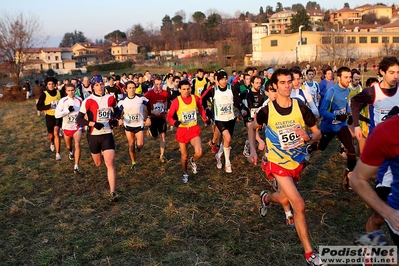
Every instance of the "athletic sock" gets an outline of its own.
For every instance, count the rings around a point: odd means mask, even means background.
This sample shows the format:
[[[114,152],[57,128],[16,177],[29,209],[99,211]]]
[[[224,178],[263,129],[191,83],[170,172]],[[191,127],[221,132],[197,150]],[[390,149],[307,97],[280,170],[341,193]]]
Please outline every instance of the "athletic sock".
[[[305,253],[305,257],[307,261],[314,252],[313,249],[312,251]]]
[[[230,147],[223,147],[223,149],[225,156],[225,164],[226,166],[230,164]]]
[[[285,211],[286,218],[290,218],[288,217],[292,216],[292,212],[290,211],[286,212]]]

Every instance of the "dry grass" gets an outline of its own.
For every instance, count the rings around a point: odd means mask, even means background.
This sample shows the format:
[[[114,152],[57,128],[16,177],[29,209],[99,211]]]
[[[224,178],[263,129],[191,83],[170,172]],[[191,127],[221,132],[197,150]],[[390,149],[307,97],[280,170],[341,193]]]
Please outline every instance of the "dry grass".
[[[82,175],[74,175],[72,171],[73,165],[67,158],[67,153],[62,142],[62,162],[56,162],[48,147],[43,117],[37,117],[33,100],[17,103],[1,102],[0,117],[1,130],[0,139],[0,205],[0,264],[9,265],[304,265],[303,251],[295,231],[286,227],[282,207],[273,204],[266,218],[261,218],[258,213],[259,203],[259,192],[264,189],[271,190],[260,168],[249,165],[241,154],[245,138],[245,132],[240,121],[236,126],[232,152],[233,174],[229,175],[216,169],[213,155],[205,143],[211,137],[210,128],[203,129],[204,154],[199,164],[199,175],[191,176],[188,184],[182,184],[178,146],[171,133],[167,136],[167,155],[170,160],[167,164],[160,164],[159,159],[158,141],[146,139],[145,147],[139,154],[137,171],[130,172],[127,145],[123,132],[119,128],[115,132],[117,147],[116,160],[119,190],[121,197],[120,203],[113,204],[108,201],[108,187],[105,167],[96,168],[92,163],[86,140],[84,138],[81,165]],[[341,183],[344,160],[337,154],[338,144],[334,141],[325,153],[315,153],[300,182],[299,189],[307,203],[307,217],[313,245],[350,245],[355,234],[362,231],[370,211],[354,193],[341,191]]]

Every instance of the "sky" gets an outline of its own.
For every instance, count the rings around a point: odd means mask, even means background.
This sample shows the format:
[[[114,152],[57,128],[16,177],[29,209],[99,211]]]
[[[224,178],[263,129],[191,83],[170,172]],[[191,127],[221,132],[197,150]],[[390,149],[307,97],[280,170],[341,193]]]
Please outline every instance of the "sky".
[[[0,16],[3,14],[13,15],[21,13],[34,16],[38,19],[42,26],[42,30],[49,38],[45,46],[50,47],[57,47],[65,33],[75,31],[73,30],[82,31],[86,37],[92,40],[101,39],[107,34],[115,30],[119,30],[125,32],[134,25],[140,24],[146,29],[153,29],[158,30],[165,15],[174,16],[176,12],[181,10],[185,11],[186,17],[185,22],[189,21],[193,13],[200,11],[207,15],[215,11],[225,17],[234,17],[238,14],[248,12],[258,15],[261,4],[265,10],[266,5],[270,5],[275,9],[277,2],[280,1],[284,7],[299,3],[305,6],[309,0],[300,1],[296,0],[254,1],[232,0],[228,1],[202,0],[151,0],[147,1],[127,0],[115,0],[113,1],[103,0],[3,0],[0,7]],[[373,2],[366,2],[363,0],[353,0],[315,1],[320,4],[322,9],[339,9],[343,7],[345,2],[349,3],[351,8],[368,3],[373,4],[377,2],[382,2],[388,5],[392,5],[392,1],[386,3],[382,0]]]

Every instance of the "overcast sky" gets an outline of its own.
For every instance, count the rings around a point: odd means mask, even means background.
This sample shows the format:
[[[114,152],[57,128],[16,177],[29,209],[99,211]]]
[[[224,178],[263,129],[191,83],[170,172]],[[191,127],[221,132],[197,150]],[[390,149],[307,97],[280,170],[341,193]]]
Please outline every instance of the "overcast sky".
[[[206,15],[210,14],[213,10],[225,17],[235,17],[236,14],[248,12],[258,14],[262,2],[264,10],[269,3],[275,9],[277,1],[251,1],[235,0],[226,1],[204,0],[152,0],[148,1],[126,0],[116,0],[114,1],[102,0],[15,0],[1,0],[0,15],[5,13],[12,15],[20,12],[33,15],[38,17],[43,27],[43,31],[50,36],[49,40],[46,46],[58,46],[64,34],[75,30],[82,31],[86,36],[94,41],[96,39],[101,39],[107,34],[115,30],[125,31],[134,25],[139,23],[145,28],[150,28],[159,29],[163,17],[166,15],[173,17],[177,11],[184,10],[186,14],[186,21],[190,20],[192,14],[197,11],[201,11]],[[368,3],[361,0],[338,0],[334,1],[317,1],[323,9],[338,9],[342,8],[345,2],[349,3],[351,8]],[[279,0],[285,6],[291,6],[299,1],[292,0]],[[305,6],[308,1],[300,1]],[[393,1],[385,3],[392,6]]]

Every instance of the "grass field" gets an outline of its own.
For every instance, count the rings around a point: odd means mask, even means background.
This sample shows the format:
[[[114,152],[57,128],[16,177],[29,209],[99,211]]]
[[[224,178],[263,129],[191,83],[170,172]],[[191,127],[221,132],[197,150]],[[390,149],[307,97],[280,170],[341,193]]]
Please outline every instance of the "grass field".
[[[165,165],[159,162],[158,141],[146,139],[145,147],[139,154],[137,170],[131,173],[126,139],[121,128],[116,129],[114,133],[117,147],[116,162],[120,200],[117,204],[109,202],[105,165],[97,169],[92,162],[85,137],[82,141],[81,175],[73,175],[73,164],[68,159],[67,152],[62,141],[62,161],[56,162],[49,149],[44,118],[36,115],[34,100],[17,103],[0,102],[0,172],[0,265],[306,265],[303,256],[303,250],[295,231],[286,227],[281,206],[272,205],[266,218],[261,218],[258,213],[260,202],[259,192],[265,189],[271,191],[260,166],[250,166],[242,155],[242,150],[245,140],[245,130],[240,121],[236,126],[232,147],[233,175],[216,168],[214,157],[206,143],[211,137],[210,128],[203,128],[202,140],[204,153],[199,163],[199,172],[196,176],[190,175],[189,184],[181,184],[180,153],[172,131],[167,134],[167,156],[170,160]],[[341,182],[345,161],[338,153],[338,142],[334,140],[324,153],[317,152],[312,154],[311,163],[303,172],[299,185],[299,189],[307,204],[307,219],[313,245],[351,245],[356,234],[364,231],[364,225],[371,211],[353,192],[341,190]]]

